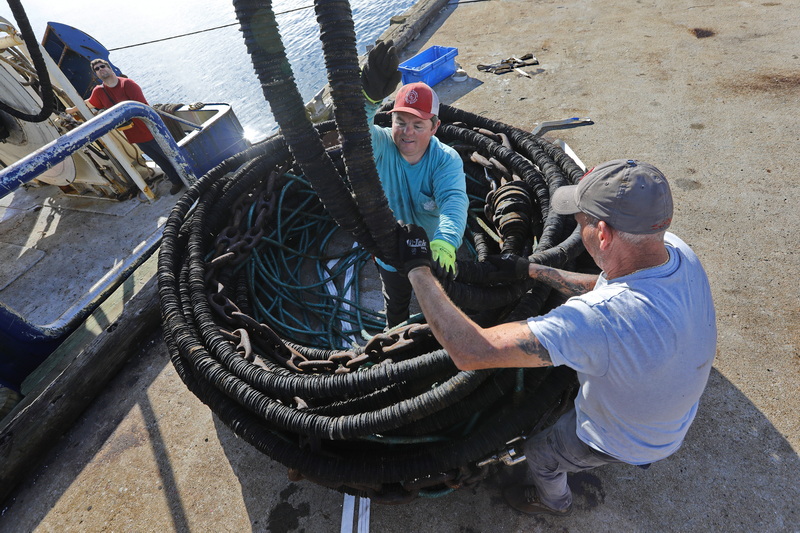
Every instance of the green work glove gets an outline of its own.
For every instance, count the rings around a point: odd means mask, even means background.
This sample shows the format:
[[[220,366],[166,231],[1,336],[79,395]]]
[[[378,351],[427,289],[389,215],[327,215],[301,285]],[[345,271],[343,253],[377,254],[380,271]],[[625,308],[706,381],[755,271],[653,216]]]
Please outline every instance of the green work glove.
[[[446,271],[452,274],[456,274],[456,268],[455,264],[456,258],[456,248],[452,245],[445,241],[440,239],[435,239],[430,242],[431,253],[433,260],[438,262]]]
[[[385,42],[381,41],[369,52],[366,63],[363,67],[361,73],[361,81],[364,94],[372,103],[380,103],[394,91],[401,79],[401,74],[398,69],[399,61],[393,40]]]

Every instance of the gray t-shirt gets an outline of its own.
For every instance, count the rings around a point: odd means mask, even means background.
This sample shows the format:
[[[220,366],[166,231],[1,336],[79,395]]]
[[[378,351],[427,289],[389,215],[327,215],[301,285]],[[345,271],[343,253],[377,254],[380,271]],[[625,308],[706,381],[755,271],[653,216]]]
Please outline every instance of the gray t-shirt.
[[[575,403],[578,437],[592,447],[630,464],[645,464],[667,457],[679,448],[696,413],[700,397],[706,385],[716,350],[716,329],[715,312],[707,276],[698,258],[684,242],[673,234],[667,233],[665,239],[670,257],[666,264],[608,281],[601,275],[594,289],[587,294],[572,298],[546,315],[529,319],[528,324],[532,332],[548,351],[555,366],[565,365],[575,369],[581,386]]]

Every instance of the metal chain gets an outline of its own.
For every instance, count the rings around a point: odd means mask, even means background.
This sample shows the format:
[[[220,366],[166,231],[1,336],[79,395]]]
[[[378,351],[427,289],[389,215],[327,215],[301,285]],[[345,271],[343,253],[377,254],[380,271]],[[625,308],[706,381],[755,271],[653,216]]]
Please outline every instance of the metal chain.
[[[334,351],[325,359],[310,359],[285,343],[272,328],[240,310],[227,294],[226,287],[218,278],[222,268],[229,269],[246,261],[265,233],[266,223],[274,209],[273,190],[278,175],[287,169],[273,171],[252,196],[245,195],[237,201],[232,211],[231,221],[219,234],[215,242],[215,254],[206,264],[207,269],[205,277],[209,304],[212,310],[232,331],[223,330],[223,335],[243,358],[253,363],[267,358],[297,373],[346,373],[355,371],[369,364],[377,364],[391,357],[396,357],[406,352],[413,353],[415,342],[432,339],[432,333],[427,325],[413,324],[372,337],[359,355],[351,350]],[[247,213],[253,211],[253,222],[247,230],[242,231]]]

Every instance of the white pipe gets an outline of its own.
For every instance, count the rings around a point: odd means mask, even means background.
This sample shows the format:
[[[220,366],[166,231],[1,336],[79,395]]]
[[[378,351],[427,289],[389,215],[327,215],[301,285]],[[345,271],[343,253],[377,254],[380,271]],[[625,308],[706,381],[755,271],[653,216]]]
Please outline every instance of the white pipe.
[[[0,38],[0,49],[9,48],[23,45],[24,43],[21,38],[18,34],[12,34]],[[0,30],[6,30],[5,25],[0,25]]]

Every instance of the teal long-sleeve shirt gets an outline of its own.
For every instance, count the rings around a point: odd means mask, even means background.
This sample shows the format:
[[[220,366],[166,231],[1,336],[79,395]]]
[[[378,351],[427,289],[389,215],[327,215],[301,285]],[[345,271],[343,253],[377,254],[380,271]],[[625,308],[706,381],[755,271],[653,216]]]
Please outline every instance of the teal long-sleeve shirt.
[[[420,161],[412,165],[404,159],[393,142],[391,128],[383,128],[372,123],[379,106],[367,104],[367,115],[371,128],[372,147],[379,177],[385,194],[396,219],[405,223],[410,223],[423,227],[430,240],[442,239],[458,249],[461,245],[467,219],[468,201],[462,160],[455,150],[432,137],[429,146]],[[381,266],[390,270],[394,269],[380,261]]]

